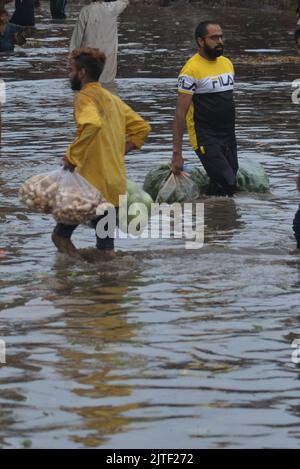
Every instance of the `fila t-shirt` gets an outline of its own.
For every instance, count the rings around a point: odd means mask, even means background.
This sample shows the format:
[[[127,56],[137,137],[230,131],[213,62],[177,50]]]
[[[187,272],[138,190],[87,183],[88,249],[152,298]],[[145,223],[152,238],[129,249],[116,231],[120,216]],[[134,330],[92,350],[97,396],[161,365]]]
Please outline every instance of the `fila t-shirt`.
[[[194,149],[206,144],[226,143],[235,141],[235,107],[233,98],[234,76],[234,70],[232,62],[228,59],[222,56],[219,57],[215,60],[208,60],[202,57],[197,53],[187,61],[181,71],[178,80],[178,91],[181,93],[193,94],[193,99],[187,114],[187,126],[191,143]]]

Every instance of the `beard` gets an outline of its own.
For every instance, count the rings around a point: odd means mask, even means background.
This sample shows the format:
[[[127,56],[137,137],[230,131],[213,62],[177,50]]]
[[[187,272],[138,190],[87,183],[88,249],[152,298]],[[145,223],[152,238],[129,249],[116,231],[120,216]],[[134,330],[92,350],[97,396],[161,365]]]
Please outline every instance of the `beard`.
[[[205,44],[204,45],[204,51],[207,56],[211,59],[215,59],[220,56],[223,55],[224,50],[223,46],[217,46],[217,48],[211,48]]]
[[[82,86],[81,82],[77,74],[73,79],[70,80],[71,88],[74,91],[80,91]]]

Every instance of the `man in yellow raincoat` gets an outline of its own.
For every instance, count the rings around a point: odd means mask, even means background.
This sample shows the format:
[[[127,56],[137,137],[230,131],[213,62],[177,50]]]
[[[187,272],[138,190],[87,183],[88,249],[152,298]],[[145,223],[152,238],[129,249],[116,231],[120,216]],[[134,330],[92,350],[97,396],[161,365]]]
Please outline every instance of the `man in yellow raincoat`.
[[[101,86],[98,80],[105,64],[105,56],[96,49],[85,49],[73,50],[70,61],[70,80],[72,89],[79,92],[75,95],[74,104],[74,115],[77,126],[77,136],[69,147],[63,164],[66,170],[74,171],[74,169],[99,191],[109,203],[115,207],[119,206],[119,196],[127,193],[127,182],[124,155],[133,149],[141,148],[150,131],[150,125],[146,122],[126,104]],[[58,223],[52,235],[52,240],[60,252],[73,254],[77,251],[70,238],[77,225],[66,225]],[[112,256],[114,251],[114,239],[108,236],[102,239],[97,236],[97,248]],[[95,222],[95,227],[99,220],[98,218]]]

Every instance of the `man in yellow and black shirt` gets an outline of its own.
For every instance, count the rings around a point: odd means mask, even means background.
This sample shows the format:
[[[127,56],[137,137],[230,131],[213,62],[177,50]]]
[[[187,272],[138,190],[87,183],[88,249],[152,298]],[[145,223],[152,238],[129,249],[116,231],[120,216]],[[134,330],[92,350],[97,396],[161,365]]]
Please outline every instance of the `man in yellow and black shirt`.
[[[236,189],[236,175],[238,168],[237,152],[235,134],[235,107],[233,97],[234,75],[234,69],[230,60],[222,56],[223,52],[223,33],[220,26],[210,21],[206,21],[199,24],[195,32],[195,37],[199,50],[197,54],[190,58],[181,70],[178,81],[178,94],[173,133],[173,147],[172,170],[176,175],[181,171],[184,163],[182,155],[182,142],[185,125],[187,125],[191,145],[197,154],[210,178],[209,195],[233,195]]]

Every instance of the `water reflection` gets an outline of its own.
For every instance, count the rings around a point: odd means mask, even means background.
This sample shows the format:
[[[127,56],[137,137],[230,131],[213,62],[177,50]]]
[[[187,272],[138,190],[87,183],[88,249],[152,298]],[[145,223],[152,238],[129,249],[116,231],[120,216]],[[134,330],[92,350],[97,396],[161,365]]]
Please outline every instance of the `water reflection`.
[[[234,199],[226,198],[207,198],[205,201],[205,214],[204,214],[206,222],[205,231],[205,243],[209,243],[211,241],[215,242],[218,240],[226,242],[235,234],[238,229],[241,229],[244,224],[241,219],[241,215]]]
[[[100,272],[91,272],[81,277],[80,287],[71,288],[68,293],[78,305],[74,308],[74,302],[62,301],[61,297],[66,287],[65,281],[61,282],[61,262],[56,262],[53,271],[54,275],[52,279],[58,282],[59,288],[54,288],[47,293],[46,299],[63,309],[64,315],[64,325],[63,334],[65,338],[65,345],[60,354],[60,360],[57,366],[62,374],[63,380],[72,382],[74,387],[72,391],[86,405],[69,406],[67,402],[61,403],[61,407],[69,412],[78,414],[83,420],[80,433],[72,437],[73,441],[85,446],[102,446],[110,435],[125,431],[132,420],[124,414],[136,408],[137,404],[130,402],[131,386],[126,384],[126,375],[142,365],[142,361],[128,353],[128,344],[136,341],[140,325],[128,320],[128,313],[134,310],[134,305],[128,302],[128,285],[139,280],[143,266],[127,256],[108,265],[99,265]],[[134,302],[139,302],[138,294],[135,294]],[[126,263],[126,275],[121,272]]]

